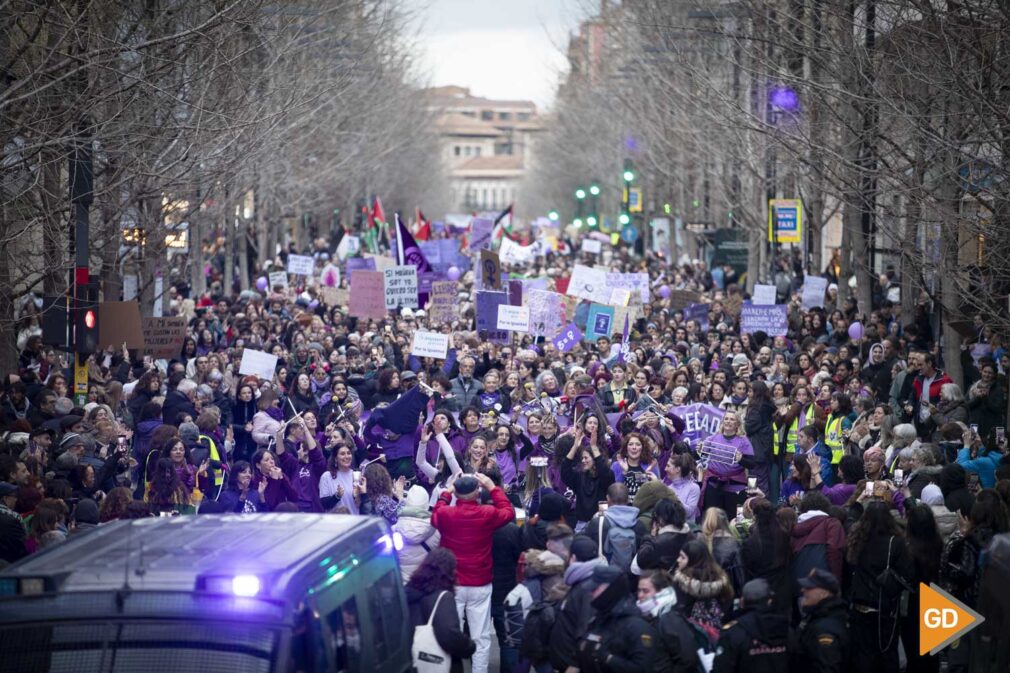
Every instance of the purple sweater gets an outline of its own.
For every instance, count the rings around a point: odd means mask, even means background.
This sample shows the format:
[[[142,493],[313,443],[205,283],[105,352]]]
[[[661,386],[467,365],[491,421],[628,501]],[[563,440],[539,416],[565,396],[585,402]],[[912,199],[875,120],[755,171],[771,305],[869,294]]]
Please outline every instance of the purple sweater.
[[[728,464],[728,462],[721,462],[709,461],[705,479],[712,478],[728,483],[723,489],[732,492],[741,492],[746,486],[746,469],[739,464]],[[738,452],[743,456],[753,456],[753,449],[748,439],[739,435],[729,438],[719,434],[711,437],[708,441],[713,441],[727,448],[720,448],[718,454],[726,456],[726,461],[731,460],[729,454],[729,447]]]

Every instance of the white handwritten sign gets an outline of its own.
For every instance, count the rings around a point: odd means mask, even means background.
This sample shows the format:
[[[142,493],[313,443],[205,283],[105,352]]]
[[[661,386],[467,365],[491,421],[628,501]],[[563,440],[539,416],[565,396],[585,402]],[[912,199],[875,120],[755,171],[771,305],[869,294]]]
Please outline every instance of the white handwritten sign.
[[[603,304],[609,301],[611,294],[611,288],[607,286],[607,273],[605,269],[575,264],[567,290],[568,295]]]
[[[288,258],[288,273],[305,276],[309,276],[313,275],[314,267],[314,262],[312,257],[299,255],[290,255]]]
[[[270,288],[281,286],[282,287],[288,287],[288,277],[286,272],[282,271],[269,273],[268,279]]]
[[[276,370],[278,357],[269,353],[248,348],[244,348],[239,370],[240,375],[254,375],[263,380],[272,380]]]
[[[774,285],[755,284],[752,298],[752,305],[772,305],[776,303],[776,289]]]
[[[529,332],[530,311],[528,306],[515,306],[503,304],[498,306],[497,325],[497,329],[521,332]]]
[[[385,307],[389,310],[405,307],[410,308],[418,308],[418,286],[417,267],[410,265],[395,266],[384,271]]]
[[[801,306],[803,310],[807,310],[824,306],[824,300],[829,279],[815,276],[806,276],[804,282],[802,291]]]
[[[582,252],[594,254],[600,254],[602,249],[602,243],[598,240],[586,238],[582,242],[581,248]]]

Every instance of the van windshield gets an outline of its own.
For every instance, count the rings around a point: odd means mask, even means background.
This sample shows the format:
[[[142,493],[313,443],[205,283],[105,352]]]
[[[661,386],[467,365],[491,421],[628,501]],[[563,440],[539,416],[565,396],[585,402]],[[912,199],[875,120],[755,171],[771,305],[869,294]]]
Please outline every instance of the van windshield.
[[[163,621],[95,620],[85,624],[60,622],[19,625],[0,629],[0,669],[28,673],[56,673],[84,671],[99,673],[131,673],[138,671],[177,673],[181,671],[265,673],[271,669],[278,634],[276,629],[252,625],[213,621],[199,622]]]

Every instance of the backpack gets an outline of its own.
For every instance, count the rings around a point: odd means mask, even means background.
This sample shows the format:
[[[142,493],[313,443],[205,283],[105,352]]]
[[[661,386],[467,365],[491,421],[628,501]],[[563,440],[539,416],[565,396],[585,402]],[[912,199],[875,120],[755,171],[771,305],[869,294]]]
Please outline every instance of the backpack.
[[[629,572],[637,551],[637,542],[635,532],[632,528],[623,528],[611,522],[604,536],[604,527],[605,517],[601,514],[599,518],[598,543],[598,555],[606,559],[609,564],[619,568],[625,572]]]
[[[828,562],[827,545],[823,544],[809,544],[802,547],[795,555],[792,564],[792,575],[794,580],[797,581],[808,576],[812,570],[817,569],[823,570],[827,572],[832,572]]]
[[[450,673],[452,662],[451,658],[438,643],[434,633],[433,620],[440,602],[450,592],[444,591],[438,597],[426,623],[415,627],[412,648],[412,654],[414,669],[417,673]]]
[[[531,579],[516,585],[505,598],[503,619],[504,627],[504,641],[506,646],[517,649],[521,647],[523,640],[525,622],[528,613],[533,605],[541,600],[540,581],[535,579]]]
[[[521,647],[519,651],[522,656],[534,664],[544,663],[549,660],[551,645],[551,637],[557,614],[557,609],[554,603],[541,600],[531,606],[526,616],[523,628]]]

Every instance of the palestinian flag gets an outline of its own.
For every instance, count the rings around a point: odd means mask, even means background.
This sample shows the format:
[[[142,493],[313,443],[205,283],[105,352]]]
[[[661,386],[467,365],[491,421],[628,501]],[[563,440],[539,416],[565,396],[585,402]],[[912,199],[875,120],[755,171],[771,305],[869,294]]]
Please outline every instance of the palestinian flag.
[[[368,249],[372,254],[378,254],[378,241],[376,224],[372,213],[366,204],[361,208],[364,225],[363,238]]]
[[[494,221],[494,228],[492,234],[492,242],[499,242],[503,236],[508,236],[511,240],[515,240],[511,227],[512,223],[514,204],[509,204],[509,206],[498,215]]]
[[[414,235],[416,240],[427,241],[431,238],[431,222],[425,218],[422,211],[418,208],[416,208],[416,231]]]
[[[374,199],[373,206],[370,216],[373,224],[378,230],[388,243],[392,243],[389,236],[388,225],[380,199],[377,195]]]

